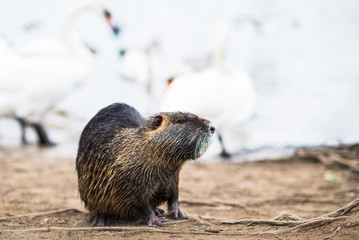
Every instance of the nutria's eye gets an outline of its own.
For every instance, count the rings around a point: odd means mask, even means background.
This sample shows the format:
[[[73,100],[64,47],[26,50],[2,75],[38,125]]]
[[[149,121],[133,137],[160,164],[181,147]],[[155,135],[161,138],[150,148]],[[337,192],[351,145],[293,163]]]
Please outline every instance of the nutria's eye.
[[[177,120],[176,123],[181,124],[185,123],[185,120],[183,119],[179,119],[181,120]]]

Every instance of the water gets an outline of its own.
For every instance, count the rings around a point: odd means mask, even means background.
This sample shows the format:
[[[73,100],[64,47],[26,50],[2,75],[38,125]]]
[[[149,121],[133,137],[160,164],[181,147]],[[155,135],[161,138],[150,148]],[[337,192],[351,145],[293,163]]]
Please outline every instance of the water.
[[[126,95],[126,89],[120,93],[112,87],[125,88],[126,84],[114,83],[119,79],[116,70],[117,49],[124,47],[143,48],[152,40],[158,40],[160,45],[155,54],[160,63],[154,77],[158,84],[162,86],[171,67],[188,58],[206,58],[212,51],[213,28],[217,21],[226,20],[232,22],[232,30],[226,52],[226,62],[233,68],[245,69],[252,77],[258,93],[258,101],[255,119],[248,124],[246,142],[236,141],[237,135],[228,134],[229,148],[234,151],[241,147],[252,149],[268,146],[278,148],[289,146],[352,143],[359,142],[359,16],[356,11],[359,7],[357,0],[327,1],[243,0],[220,1],[188,0],[174,2],[165,0],[143,1],[112,1],[114,15],[122,30],[119,38],[114,39],[104,26],[100,17],[87,13],[77,19],[74,25],[88,45],[97,47],[100,51],[97,61],[96,76],[101,79],[97,86],[103,88],[103,97],[97,95],[94,99],[81,100],[80,94],[71,96],[72,101],[78,100],[82,109],[89,113],[96,112],[103,98],[107,99],[103,104],[115,99],[132,101]],[[0,30],[16,45],[34,38],[43,36],[58,37],[59,20],[70,0],[53,3],[43,0],[30,1],[20,0],[6,1],[2,0],[0,10]],[[27,23],[36,21],[40,23],[38,28],[31,31],[25,32],[22,27]],[[1,144],[6,145],[7,136],[11,135],[2,124],[0,128],[2,132]],[[89,92],[81,94],[89,96],[92,91],[96,91],[96,87],[84,87]],[[138,98],[142,98],[141,102],[146,102],[145,94],[137,93]],[[76,128],[75,138],[81,130]],[[88,113],[83,122],[90,118]]]

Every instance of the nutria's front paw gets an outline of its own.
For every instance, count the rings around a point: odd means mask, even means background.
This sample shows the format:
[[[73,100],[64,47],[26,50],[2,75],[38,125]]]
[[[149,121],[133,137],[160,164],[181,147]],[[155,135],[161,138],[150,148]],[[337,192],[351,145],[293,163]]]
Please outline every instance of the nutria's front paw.
[[[177,220],[178,219],[185,219],[186,217],[186,213],[182,211],[178,205],[179,204],[173,204],[169,209],[169,215],[175,219]]]
[[[169,220],[165,217],[159,217],[155,216],[151,218],[150,219],[148,222],[148,227],[153,227],[153,225],[163,226],[163,223],[168,221]]]

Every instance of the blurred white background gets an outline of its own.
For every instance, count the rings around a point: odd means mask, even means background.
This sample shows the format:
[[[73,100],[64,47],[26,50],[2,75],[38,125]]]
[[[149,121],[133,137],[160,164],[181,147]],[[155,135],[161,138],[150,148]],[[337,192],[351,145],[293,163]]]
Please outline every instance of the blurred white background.
[[[231,31],[225,53],[225,60],[232,69],[242,69],[248,72],[252,79],[258,94],[255,118],[246,126],[247,136],[245,141],[236,139],[238,135],[228,132],[227,142],[231,151],[237,151],[241,148],[255,149],[267,146],[277,148],[289,146],[353,143],[359,141],[359,16],[359,2],[355,0],[300,0],[241,0],[215,1],[193,0],[171,1],[160,0],[152,1],[119,1],[112,0],[110,10],[114,19],[121,29],[119,36],[115,37],[108,29],[102,17],[90,11],[85,12],[77,17],[73,25],[82,41],[98,51],[94,58],[95,62],[86,81],[73,92],[59,101],[55,108],[44,119],[45,126],[49,129],[50,136],[59,144],[57,153],[73,155],[76,149],[79,135],[86,122],[101,108],[115,101],[123,101],[135,106],[145,115],[159,111],[159,105],[166,81],[174,67],[189,59],[203,65],[213,52],[213,33],[215,24],[224,20],[231,24]],[[12,48],[40,38],[59,38],[60,25],[66,10],[74,1],[22,0],[0,0],[0,32]],[[143,51],[152,41],[157,41],[157,46],[151,50],[152,72],[156,98],[149,100],[143,85],[126,80],[119,72],[123,71],[119,54],[120,49]],[[0,146],[20,144],[20,135],[17,123],[1,118],[0,123]],[[66,117],[57,113],[56,109],[68,112]],[[214,96],[214,101],[222,96]],[[65,150],[64,145],[71,146]],[[213,148],[218,148],[215,142]]]

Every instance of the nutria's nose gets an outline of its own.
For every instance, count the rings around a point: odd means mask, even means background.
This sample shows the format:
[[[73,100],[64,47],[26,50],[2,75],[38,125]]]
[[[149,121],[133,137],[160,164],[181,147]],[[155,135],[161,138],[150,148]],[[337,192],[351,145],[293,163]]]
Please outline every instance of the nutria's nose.
[[[209,132],[210,130],[211,134],[214,134],[216,129],[214,129],[216,128],[212,125],[209,126]]]

